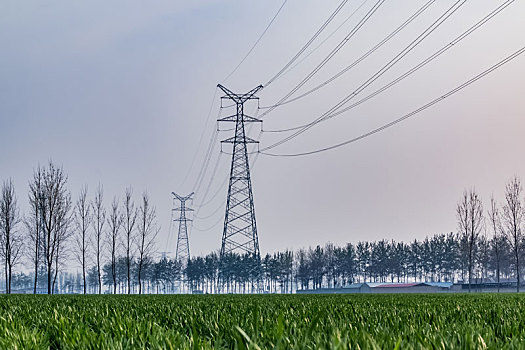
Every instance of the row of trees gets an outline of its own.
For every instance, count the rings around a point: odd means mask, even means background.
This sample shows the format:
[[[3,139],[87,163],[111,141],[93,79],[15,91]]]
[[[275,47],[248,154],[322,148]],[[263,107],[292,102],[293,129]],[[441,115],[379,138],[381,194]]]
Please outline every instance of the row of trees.
[[[475,282],[495,281],[498,273],[504,278],[513,278],[515,268],[511,246],[503,236],[489,237],[482,234],[476,242],[473,264],[469,269],[468,243],[460,234],[451,233],[436,235],[408,243],[383,240],[372,242],[363,241],[356,244],[349,243],[344,246],[329,244],[292,252],[288,250],[264,256],[261,261],[261,270],[257,271],[255,259],[248,255],[229,254],[220,262],[219,255],[214,252],[202,257],[194,257],[184,263],[165,258],[155,261],[149,258],[142,262],[142,283],[147,293],[168,293],[190,291],[208,293],[246,293],[263,289],[268,292],[288,293],[300,289],[339,287],[358,282],[418,282],[422,281],[445,282],[466,281],[470,271]],[[110,292],[124,293],[129,291],[127,257],[118,257],[115,268],[110,260],[102,266],[102,282]],[[60,274],[54,292],[69,292],[82,293],[83,283],[82,273],[74,274],[65,272]],[[95,264],[87,272],[87,293],[99,292],[98,272]],[[15,274],[14,283],[17,288],[26,288],[35,279],[32,274]],[[139,264],[138,259],[131,259],[131,290],[138,288],[138,278]],[[46,286],[46,280],[40,277],[40,286]],[[45,275],[45,268],[41,267],[40,276]]]
[[[473,189],[465,191],[457,206],[456,212],[458,223],[458,232],[463,242],[464,252],[467,257],[469,291],[473,275],[473,269],[476,263],[476,259],[485,251],[492,249],[491,257],[495,260],[495,277],[499,283],[503,261],[510,255],[515,276],[517,280],[517,289],[519,293],[522,272],[521,260],[525,243],[524,228],[525,209],[523,203],[523,188],[519,178],[515,177],[506,184],[503,203],[499,205],[492,195],[490,205],[486,213],[480,195]],[[492,235],[491,246],[484,244],[487,240],[488,231]]]
[[[12,180],[3,182],[0,195],[0,258],[4,268],[6,294],[11,292],[13,282],[32,280],[33,293],[39,288],[45,288],[49,294],[64,290],[63,283],[76,286],[74,292],[91,293],[102,293],[105,285],[107,291],[125,293],[152,291],[171,292],[185,288],[211,293],[220,292],[244,293],[262,289],[272,292],[290,292],[295,289],[334,287],[356,282],[465,281],[469,283],[490,279],[500,282],[500,278],[517,278],[518,292],[523,271],[521,264],[525,245],[523,191],[520,179],[515,177],[506,185],[504,199],[500,206],[492,197],[486,211],[478,193],[473,189],[464,192],[456,208],[458,228],[457,233],[441,234],[408,243],[385,240],[353,243],[340,247],[330,244],[293,252],[288,250],[263,256],[260,266],[253,256],[234,254],[225,255],[221,261],[215,252],[203,257],[195,257],[183,262],[164,259],[153,261],[155,240],[159,230],[156,221],[156,212],[145,192],[142,196],[139,206],[135,207],[131,187],[126,190],[121,200],[115,196],[107,209],[104,204],[103,186],[98,186],[92,199],[88,199],[88,188],[83,187],[74,203],[67,187],[67,177],[61,168],[50,162],[44,167],[37,167],[30,182],[28,191],[29,211],[21,216]],[[32,272],[13,274],[14,266],[24,263]],[[80,270],[79,276],[70,273],[73,259]]]
[[[521,263],[524,256],[525,240],[525,212],[522,183],[518,177],[514,177],[505,185],[504,200],[500,206],[492,195],[486,211],[482,199],[475,189],[465,190],[457,205],[456,212],[458,227],[457,233],[441,234],[408,243],[383,240],[375,242],[360,242],[339,247],[329,244],[295,252],[285,251],[264,257],[262,261],[262,275],[254,268],[253,257],[236,255],[226,256],[220,266],[215,254],[192,259],[188,264],[186,275],[191,287],[213,291],[217,289],[217,275],[226,291],[243,292],[253,287],[254,281],[262,280],[265,290],[287,292],[291,290],[293,281],[296,288],[336,287],[355,282],[458,281],[468,282],[470,291],[473,280],[477,282],[491,280],[497,282],[499,287],[501,278],[515,279],[518,293],[524,269]]]
[[[33,271],[33,289],[35,294],[43,277],[48,294],[53,293],[60,272],[73,260],[77,260],[82,276],[83,293],[87,293],[88,280],[88,271],[96,272],[97,292],[102,294],[103,286],[103,268],[108,258],[111,269],[113,293],[117,292],[117,262],[123,258],[126,266],[126,282],[127,292],[131,293],[133,284],[131,271],[133,262],[137,264],[137,278],[138,294],[142,293],[142,282],[145,263],[153,257],[155,239],[159,231],[156,221],[156,209],[151,205],[149,197],[146,191],[141,198],[140,204],[136,209],[133,201],[131,187],[126,190],[121,204],[116,196],[108,211],[104,205],[103,187],[99,185],[92,200],[88,200],[88,192],[86,186],[81,189],[79,196],[74,203],[67,185],[68,179],[61,167],[50,162],[44,167],[40,166],[36,168],[30,181],[28,195],[29,211],[21,216],[12,180],[3,182],[0,201],[0,258],[4,265],[6,293],[11,293],[14,265],[25,264]]]

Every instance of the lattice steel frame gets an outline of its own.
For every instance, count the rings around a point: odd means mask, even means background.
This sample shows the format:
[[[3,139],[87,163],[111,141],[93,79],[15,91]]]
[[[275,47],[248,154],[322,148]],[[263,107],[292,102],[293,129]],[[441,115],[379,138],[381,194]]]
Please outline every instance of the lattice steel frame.
[[[236,94],[219,84],[218,86],[226,95],[220,98],[232,100],[236,106],[236,114],[217,120],[221,122],[235,122],[235,135],[220,142],[233,144],[233,148],[229,184],[220,256],[221,266],[225,255],[234,252],[240,252],[250,254],[256,259],[258,274],[260,273],[260,253],[256,221],[252,188],[248,158],[247,144],[252,143],[256,144],[259,142],[246,136],[244,123],[263,121],[244,114],[244,105],[246,101],[259,99],[254,95],[263,87],[261,85],[244,94]]]
[[[174,219],[174,221],[179,222],[179,226],[177,242],[176,255],[176,260],[182,262],[185,266],[190,256],[189,242],[188,235],[187,222],[193,220],[186,218],[186,211],[193,211],[193,209],[186,206],[186,202],[192,199],[194,192],[184,197],[172,192],[174,196],[174,201],[176,200],[180,201],[180,207],[173,208],[173,211],[180,211],[180,216],[178,219]]]

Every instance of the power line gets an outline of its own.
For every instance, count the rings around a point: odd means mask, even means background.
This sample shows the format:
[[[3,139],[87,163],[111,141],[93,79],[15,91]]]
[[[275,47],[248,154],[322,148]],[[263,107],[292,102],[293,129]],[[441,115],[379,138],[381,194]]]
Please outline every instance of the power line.
[[[509,56],[500,61],[496,64],[450,91],[413,111],[391,122],[357,137],[351,139],[328,147],[306,152],[291,154],[276,154],[261,152],[264,155],[278,157],[295,157],[309,155],[323,152],[344,146],[356,142],[393,126],[403,121],[412,117],[451,96],[467,87],[521,55],[525,52],[525,46],[520,49]]]
[[[217,213],[222,207],[223,210],[224,206],[224,202],[221,202],[221,205],[210,214],[204,217],[198,217],[198,212],[199,214],[200,208],[194,215],[194,217],[200,220],[204,220],[208,219]],[[209,203],[220,191],[224,186],[229,178],[229,176],[228,175],[225,179],[224,183],[219,187],[219,189],[214,196],[210,199],[208,203],[201,205],[201,207],[202,207]],[[253,158],[250,168],[251,169],[253,170],[259,156],[258,152],[252,153],[256,155]],[[204,230],[196,228],[199,231],[208,231],[213,228],[217,226],[223,219],[221,216],[220,220],[210,227],[208,229]]]
[[[222,151],[221,151],[218,156],[211,175],[209,181],[208,185],[205,192],[204,191],[203,202],[207,197],[208,193],[212,183],[215,178],[216,173],[220,163],[221,157],[223,153]],[[199,211],[202,206],[203,205],[199,206],[198,211]]]
[[[398,27],[372,48],[359,58],[346,67],[342,70],[330,78],[317,86],[294,98],[285,101],[279,104],[268,106],[260,107],[261,109],[265,109],[274,108],[283,105],[291,103],[300,99],[314,92],[327,85],[338,78],[364,60],[381,47],[401,31],[420,15],[436,1],[434,0],[429,0],[424,6],[420,8]]]
[[[348,42],[364,25],[381,6],[386,0],[378,0],[374,5],[360,21],[353,28],[347,35],[314,69],[299,83],[289,92],[274,105],[277,106],[281,104],[285,101],[291,96],[305,84],[345,46]],[[260,116],[261,118],[265,116],[275,109],[275,107],[271,107],[267,110]],[[267,82],[266,86],[269,84]]]
[[[481,27],[498,14],[514,2],[516,0],[507,0],[476,23],[447,44],[441,48],[412,68],[389,83],[371,93],[360,100],[321,119],[312,121],[312,122],[302,125],[285,129],[271,130],[263,130],[263,132],[270,133],[275,133],[292,131],[305,128],[305,127],[316,124],[335,117],[358,106],[383,92],[405,79],[425,66],[429,63],[436,59],[451,48],[454,47],[464,39]]]
[[[218,188],[216,192],[208,199],[206,200],[207,197],[205,196],[202,198],[207,201],[196,206],[198,209],[196,213],[196,216],[200,211],[201,209],[211,203],[218,195],[224,187],[226,184],[229,178],[228,174],[227,176],[225,176],[221,184]],[[249,155],[254,154],[256,155],[253,158],[252,163],[249,168],[253,170],[255,164],[258,158],[260,152],[254,151],[250,152],[248,152]],[[201,219],[203,218],[198,218]]]
[[[315,40],[336,16],[340,11],[346,4],[349,0],[343,0],[335,10],[312,37],[309,40],[287,64],[264,85],[265,86],[269,85],[283,74],[287,70],[290,65],[294,63],[297,59]]]
[[[238,69],[244,62],[252,52],[255,48],[262,38],[266,33],[281,11],[283,7],[284,7],[288,0],[284,0],[282,4],[265,29],[258,38],[252,46],[247,53],[239,63],[233,70],[223,81],[224,82],[230,78]]]
[[[202,232],[206,232],[209,231],[214,228],[222,222],[224,221],[224,218],[221,216],[214,224],[205,229],[202,229],[195,225],[193,225],[193,228],[198,231]]]
[[[348,95],[322,115],[303,128],[275,143],[260,150],[265,151],[276,147],[294,138],[308,130],[315,125],[322,119],[338,110],[384,74],[418,45],[427,37],[456,12],[468,0],[458,0],[423,32],[385,65],[380,69],[371,77],[350,94]]]
[[[314,48],[309,52],[305,55],[292,66],[289,69],[282,73],[280,77],[281,77],[287,74],[294,69],[299,65],[306,59],[315,52],[328,40],[336,33],[341,29],[343,25],[347,23],[369,0],[365,0],[361,2],[361,3],[341,24],[324,39]]]
[[[166,241],[165,247],[169,247],[171,245],[169,245],[172,233],[173,215],[173,209],[171,212],[170,223],[169,227],[168,234]]]
[[[199,141],[198,146],[192,159],[192,161],[189,168],[180,186],[181,188],[185,184],[193,167],[198,154],[200,150],[205,132],[209,123],[214,102],[217,94],[218,89],[216,86],[213,96],[209,109],[206,119],[204,127],[202,130]]]
[[[219,132],[215,130],[213,130],[212,136],[208,145],[204,160],[198,175],[196,178],[195,183],[193,187],[196,193],[199,190],[206,172],[210,161],[213,149],[214,146]],[[220,111],[219,109],[219,113],[218,115],[220,116],[221,109]]]
[[[218,158],[214,167],[214,169],[207,187],[204,195],[202,198],[202,202],[204,202],[211,187],[212,181],[215,177],[215,175],[218,169],[218,167],[222,153],[228,154],[230,153],[222,151],[222,144],[221,146],[221,150]],[[200,212],[201,208],[205,206],[210,203],[213,198],[215,198],[219,191],[217,191],[212,197],[210,200],[197,206],[198,210],[197,209],[197,214]],[[253,125],[251,122],[248,127],[247,134],[248,132],[249,134],[252,129]],[[257,118],[258,110],[259,112],[258,108],[255,108],[254,112],[255,114],[255,118]],[[235,128],[231,129],[222,130],[216,129],[219,131],[228,131],[235,130]],[[227,178],[226,178],[221,186],[224,186],[224,184],[227,180]]]

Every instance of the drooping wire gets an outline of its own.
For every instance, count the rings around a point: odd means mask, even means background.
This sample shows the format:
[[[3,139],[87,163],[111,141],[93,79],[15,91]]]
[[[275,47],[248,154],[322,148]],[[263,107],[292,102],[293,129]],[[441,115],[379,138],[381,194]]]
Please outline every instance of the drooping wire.
[[[221,160],[223,152],[221,151],[218,156],[211,175],[206,189],[204,193],[203,200],[205,200],[206,199],[212,183],[215,178],[216,173],[218,168],[221,163]],[[203,205],[200,205],[199,207],[199,211],[200,209]]]
[[[516,0],[507,0],[476,23],[447,44],[419,63],[392,81],[364,97],[358,101],[319,120],[302,125],[285,129],[269,130],[264,130],[265,133],[274,133],[287,132],[305,128],[306,127],[335,117],[362,104],[363,103],[380,94],[405,79],[425,66],[429,63],[436,59],[450,49],[457,46],[457,44],[481,27],[506,8]]]
[[[169,246],[170,240],[172,236],[173,218],[173,210],[171,210],[170,222],[168,234],[166,241],[165,247],[168,248]]]
[[[366,23],[381,6],[386,0],[378,0],[374,5],[367,13],[352,29],[347,35],[310,73],[289,92],[276,103],[273,105],[277,106],[281,104],[289,98],[298,90],[305,84],[335,56]],[[272,106],[260,115],[261,119],[262,118],[271,112],[276,108]]]
[[[311,151],[291,154],[276,154],[264,152],[260,152],[264,155],[278,157],[294,157],[310,155],[327,151],[341,147],[358,141],[373,135],[391,127],[401,122],[414,116],[440,102],[469,86],[494,71],[525,53],[525,45],[522,48],[515,52],[479,74],[446,93],[411,112],[403,116],[380,127],[359,136],[331,146]]]
[[[391,68],[410,52],[449,18],[466,3],[467,0],[458,0],[422,33],[386,64],[371,77],[362,84],[355,90],[340,101],[334,106],[303,128],[265,148],[261,149],[262,152],[276,147],[287,142],[305,132],[318,123],[322,119],[335,112],[351,100],[366,88],[383,75]]]
[[[346,4],[349,0],[343,0],[335,10],[317,31],[308,41],[296,54],[283,68],[264,84],[265,87],[269,86],[273,82],[281,76],[297,59],[316,39],[337,15]]]
[[[275,20],[287,2],[289,0],[284,0],[282,4],[267,26],[243,58],[237,65],[230,73],[227,77],[223,79],[223,82],[227,81],[238,69],[244,62],[252,52],[261,40]]]
[[[219,132],[217,130],[213,130],[213,133],[208,146],[203,163],[200,170],[198,175],[196,178],[193,188],[197,194],[197,190],[199,190],[208,167],[217,137]],[[219,113],[217,118],[220,118],[221,110],[220,108]]]
[[[218,159],[207,187],[204,195],[202,198],[202,202],[205,202],[197,206],[198,210],[197,209],[196,215],[197,217],[201,209],[211,202],[212,199],[215,198],[218,193],[220,189],[214,194],[211,199],[207,200],[207,195],[210,189],[217,170],[218,166],[220,162],[220,157],[223,153],[231,155],[232,154],[230,154],[221,150],[221,152]],[[256,106],[254,113],[254,118],[257,118],[258,111],[259,111],[257,107]],[[249,124],[247,132],[249,134],[253,127],[253,124]],[[227,181],[228,177],[226,177],[226,178],[221,186],[221,187],[224,186],[225,182]],[[260,137],[260,132],[259,135]]]
[[[204,135],[206,130],[207,130],[211,115],[212,115],[212,110],[217,94],[218,88],[216,87],[214,91],[213,97],[211,102],[210,105],[206,119],[205,124],[202,130],[199,141],[198,146],[193,157],[189,168],[182,182],[179,187],[183,187],[186,182],[189,176],[189,175],[193,169],[194,164],[201,147]]]
[[[224,209],[225,202],[221,202],[220,206],[216,209],[215,209],[213,213],[207,216],[201,218],[197,216],[198,212],[194,214],[194,217],[201,220],[204,220],[209,218],[216,214],[221,208]],[[210,230],[214,228],[220,223],[224,221],[224,217],[222,216],[221,216],[218,221],[217,221],[211,226],[206,229],[201,229],[194,225],[192,226],[198,231],[205,232]],[[250,169],[253,169],[257,160],[259,156],[259,152],[250,152],[255,154],[255,155],[250,166]],[[230,178],[228,176],[226,179]]]
[[[306,54],[293,65],[280,75],[281,78],[293,70],[303,62],[311,55],[315,52],[327,41],[335,34],[362,8],[369,0],[363,0],[359,6],[353,11],[351,13],[343,22],[314,48]]]
[[[420,8],[398,27],[372,48],[359,58],[339,72],[327,80],[313,88],[293,98],[287,100],[279,104],[274,105],[270,106],[264,106],[259,108],[264,109],[273,108],[294,102],[316,91],[332,82],[353,68],[372,54],[393,38],[434,3],[437,0],[430,0]]]

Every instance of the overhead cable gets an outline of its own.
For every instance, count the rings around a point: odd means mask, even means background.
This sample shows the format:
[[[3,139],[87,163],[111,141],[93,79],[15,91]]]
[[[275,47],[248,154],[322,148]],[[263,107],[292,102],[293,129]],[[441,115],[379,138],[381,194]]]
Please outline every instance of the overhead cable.
[[[351,100],[380,77],[383,75],[418,45],[433,32],[469,0],[458,0],[422,33],[378,71],[371,77],[350,94],[344,98],[319,117],[315,119],[312,123],[308,124],[303,128],[275,143],[260,150],[265,151],[276,147],[294,138],[308,130],[315,125],[321,120],[339,109]]]
[[[451,96],[467,87],[506,64],[510,62],[524,53],[525,53],[525,46],[497,63],[481,73],[472,78],[441,96],[433,100],[411,112],[391,122],[359,136],[331,146],[306,152],[290,154],[276,154],[264,152],[260,153],[264,155],[278,157],[293,157],[304,156],[324,152],[344,146],[358,141],[373,135],[391,127],[401,122],[414,116]]]
[[[259,108],[264,109],[274,108],[283,105],[291,103],[300,99],[316,91],[332,82],[353,68],[368,57],[391,39],[401,31],[433,4],[437,0],[430,0],[420,8],[398,27],[372,48],[359,58],[346,67],[342,70],[330,78],[317,86],[303,93],[296,97],[287,100],[279,104],[274,105],[270,106],[265,106]]]
[[[309,74],[289,92],[283,97],[275,104],[277,106],[281,104],[294,94],[298,90],[305,84],[335,56],[350,40],[364,25],[381,6],[386,0],[378,0],[374,5],[360,21],[353,28],[347,35]],[[262,118],[271,112],[276,107],[271,107],[259,116]],[[269,84],[267,82],[266,86]]]
[[[289,0],[284,0],[282,4],[267,26],[243,58],[234,69],[230,73],[227,77],[223,79],[223,82],[227,81],[238,69],[244,62],[252,52],[266,33],[277,17],[287,2]]]
[[[312,37],[309,40],[296,54],[282,69],[263,85],[268,86],[285,72],[297,59],[315,40],[323,31],[328,25],[336,16],[346,4],[347,4],[348,0],[343,0],[335,10]]]
[[[476,23],[447,44],[419,63],[395,79],[356,102],[348,106],[322,118],[303,125],[284,129],[268,130],[263,130],[263,132],[270,133],[274,133],[287,132],[305,128],[305,127],[319,123],[337,116],[360,105],[365,102],[387,90],[419,70],[446,52],[453,47],[457,47],[457,44],[481,27],[498,14],[510,5],[516,1],[514,0],[507,0]]]
[[[348,17],[333,31],[316,46],[295,63],[294,65],[290,67],[284,72],[280,75],[280,78],[284,76],[294,69],[315,52],[327,41],[336,33],[363,7],[369,0],[365,0],[361,2],[361,4],[353,11],[352,11]]]

